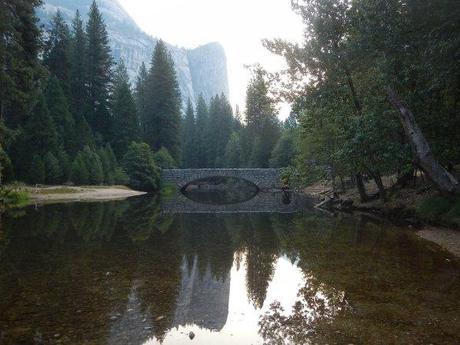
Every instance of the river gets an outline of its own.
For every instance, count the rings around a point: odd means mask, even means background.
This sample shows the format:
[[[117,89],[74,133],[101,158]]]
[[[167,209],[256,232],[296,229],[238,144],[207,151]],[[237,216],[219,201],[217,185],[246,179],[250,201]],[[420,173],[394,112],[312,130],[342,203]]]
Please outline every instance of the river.
[[[206,213],[206,207],[152,197],[138,197],[122,201],[34,206],[2,215],[0,235],[0,344],[154,345],[202,344],[206,345],[249,344],[460,344],[460,269],[458,261],[432,244],[417,238],[412,231],[363,216],[331,215],[314,210],[303,198],[294,195],[287,201],[279,193],[264,198],[264,205],[258,210],[253,203],[239,209],[221,206]]]

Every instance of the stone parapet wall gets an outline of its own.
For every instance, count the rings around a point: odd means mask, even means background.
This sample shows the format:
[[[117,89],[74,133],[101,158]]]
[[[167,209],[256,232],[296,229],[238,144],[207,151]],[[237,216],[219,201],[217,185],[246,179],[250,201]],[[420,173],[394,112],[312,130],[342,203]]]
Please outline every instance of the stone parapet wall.
[[[280,169],[228,169],[219,168],[215,169],[162,169],[161,176],[162,183],[176,185],[180,190],[194,181],[215,177],[227,177],[243,179],[256,185],[259,189],[263,190],[281,187],[280,174]]]

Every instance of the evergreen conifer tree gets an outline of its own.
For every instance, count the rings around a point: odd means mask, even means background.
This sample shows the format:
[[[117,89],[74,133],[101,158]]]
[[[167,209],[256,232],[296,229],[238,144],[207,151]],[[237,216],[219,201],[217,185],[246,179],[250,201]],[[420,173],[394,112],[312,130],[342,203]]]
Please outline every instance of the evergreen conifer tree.
[[[196,129],[195,134],[197,138],[196,155],[197,153],[197,167],[204,168],[208,166],[207,155],[207,149],[208,141],[207,143],[208,113],[208,107],[204,98],[201,93],[197,101],[196,114]]]
[[[140,130],[139,121],[135,101],[131,91],[127,70],[122,60],[117,69],[115,78],[112,107],[114,125],[113,123],[113,137],[112,142],[113,148],[118,157],[122,157],[126,151],[129,144],[140,139]]]
[[[109,143],[104,148],[100,148],[97,152],[99,156],[102,166],[104,173],[104,182],[110,185],[116,183],[116,179],[118,164],[114,153]]]
[[[266,79],[266,73],[261,67],[256,67],[247,89],[246,106],[246,126],[242,132],[241,141],[245,164],[247,166],[262,168],[268,166],[271,153],[278,140],[280,133],[278,120],[275,113],[274,101],[270,98],[269,93],[268,83]]]
[[[72,153],[76,153],[78,148],[78,140],[76,137],[80,133],[76,133],[74,120],[70,112],[67,100],[64,94],[59,81],[55,76],[51,76],[45,94],[50,115],[52,118],[56,129],[59,142],[59,146],[63,148],[67,152]]]
[[[102,141],[106,141],[110,138],[111,132],[111,119],[109,109],[109,97],[111,81],[111,71],[113,64],[109,42],[108,34],[101,14],[95,0],[93,2],[90,9],[88,22],[86,28],[87,43],[85,64],[86,66],[86,74],[87,94],[88,98],[86,115],[88,122],[95,133],[97,133]]]
[[[89,182],[89,173],[83,153],[84,152],[79,152],[76,157],[73,163],[71,168],[70,179],[74,184],[82,185],[90,183]]]
[[[87,168],[89,176],[88,177],[88,184],[95,185],[102,184],[104,180],[104,173],[101,161],[97,153],[89,148],[90,147],[85,147],[83,151],[83,156],[86,168]]]
[[[220,167],[224,165],[226,147],[232,133],[233,117],[232,109],[226,97],[222,94],[221,96],[217,95],[211,99],[209,110],[209,118],[207,130],[207,140],[208,146],[207,159],[209,167]]]
[[[0,2],[0,93],[0,117],[8,127],[17,128],[29,114],[31,108],[36,100],[38,90],[37,82],[44,74],[38,56],[42,46],[41,37],[41,31],[37,24],[35,9],[41,4],[41,0],[30,0],[28,1],[4,1]]]
[[[185,120],[184,119],[183,142],[183,166],[186,168],[192,168],[196,167],[197,145],[196,129],[195,116],[193,105],[190,99],[188,101]]]
[[[34,155],[39,155],[44,156],[49,152],[55,152],[59,149],[58,138],[54,123],[49,113],[49,112],[46,100],[43,94],[40,94],[37,103],[30,116],[25,124],[17,143],[14,147],[14,153],[10,156],[13,160],[14,166],[19,178],[25,178],[28,171]]]
[[[70,97],[70,46],[70,31],[68,26],[66,23],[60,10],[58,10],[51,22],[51,28],[48,34],[48,37],[45,43],[44,62],[51,74],[59,80],[66,97]]]
[[[271,155],[270,162],[270,166],[277,168],[288,167],[292,165],[297,154],[298,153],[295,146],[295,141],[294,134],[288,130],[283,133],[278,142],[274,148]]]
[[[60,165],[58,160],[53,153],[49,152],[45,155],[44,160],[44,162],[46,174],[46,183],[49,184],[59,184],[61,181],[62,177],[62,173]]]
[[[83,117],[86,106],[87,99],[86,80],[86,48],[87,42],[85,33],[79,11],[78,10],[72,23],[72,28],[70,50],[69,56],[71,69],[70,72],[70,102],[71,110],[77,123],[80,123],[80,117]]]
[[[57,160],[58,160],[61,171],[61,183],[64,183],[69,181],[71,170],[71,161],[69,155],[63,150],[59,150],[56,155]]]
[[[241,163],[241,157],[242,153],[241,150],[239,134],[237,132],[233,132],[229,141],[228,142],[225,153],[225,166],[229,168],[239,168]]]
[[[181,141],[180,137],[181,117],[181,100],[180,93],[173,62],[171,57],[164,42],[160,40],[157,44],[153,53],[152,64],[149,74],[146,87],[146,98],[147,100],[145,118],[145,140],[154,151],[158,150],[162,147],[166,147],[176,161],[180,161],[180,151]]]
[[[146,88],[148,76],[148,72],[144,62],[142,62],[137,79],[135,87],[135,96],[136,106],[141,127],[141,134],[144,139],[146,130],[145,128],[146,120],[147,92]]]
[[[46,181],[46,171],[44,162],[41,156],[37,155],[34,155],[31,164],[26,181],[30,183],[37,184],[44,184]]]

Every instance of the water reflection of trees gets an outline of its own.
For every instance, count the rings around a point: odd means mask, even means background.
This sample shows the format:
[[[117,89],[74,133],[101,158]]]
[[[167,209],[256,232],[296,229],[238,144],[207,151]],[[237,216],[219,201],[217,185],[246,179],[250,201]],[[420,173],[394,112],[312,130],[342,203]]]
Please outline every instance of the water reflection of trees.
[[[448,261],[436,251],[427,251],[424,243],[415,239],[415,235],[395,228],[387,224],[376,224],[364,218],[357,219],[337,218],[333,220],[317,216],[307,217],[296,216],[293,220],[294,227],[280,238],[284,250],[290,257],[298,257],[298,264],[305,276],[305,286],[299,290],[297,301],[290,310],[283,310],[279,303],[273,303],[267,313],[260,320],[260,333],[266,344],[334,344],[351,343],[374,344],[459,343],[460,337],[457,326],[452,322],[453,312],[460,307],[460,281],[456,264]]]
[[[8,297],[0,301],[0,313],[6,316],[0,322],[0,328],[12,337],[11,343],[29,341],[38,334],[41,339],[53,339],[56,334],[63,343],[106,343],[108,339],[146,339],[154,335],[160,341],[171,328],[183,324],[195,323],[201,327],[212,329],[224,327],[228,310],[230,272],[236,251],[246,254],[248,296],[258,308],[263,305],[279,249],[269,220],[264,216],[186,215],[174,216],[162,214],[155,199],[142,198],[121,202],[68,204],[29,209],[19,217],[7,217],[4,221],[5,248],[1,259],[5,263],[0,270],[0,294]],[[199,290],[205,286],[222,290],[211,299],[194,291],[189,309],[179,320],[178,311],[184,277],[191,276],[194,265],[198,268],[195,285]],[[20,330],[11,335],[8,330]],[[184,259],[188,268],[183,270]],[[201,316],[206,310],[208,318]]]
[[[279,303],[274,303],[260,321],[260,333],[267,344],[380,343],[384,340],[394,343],[413,343],[414,335],[433,343],[445,343],[446,334],[457,327],[455,322],[460,305],[460,283],[455,273],[459,270],[437,253],[428,251],[409,234],[384,225],[377,225],[364,219],[331,218],[316,214],[298,215],[291,214],[267,215],[236,214],[232,215],[202,214],[173,216],[162,214],[155,198],[142,198],[119,202],[50,206],[3,218],[0,278],[0,300],[0,332],[4,332],[4,344],[31,343],[33,338],[39,336],[45,343],[60,339],[62,343],[123,344],[129,339],[143,341],[151,337],[162,340],[171,328],[192,323],[207,329],[220,329],[225,325],[228,308],[230,271],[234,263],[245,263],[247,295],[256,309],[264,305],[277,260],[282,254],[298,265],[305,277],[305,285],[299,290],[297,301],[291,310],[283,310]],[[460,343],[458,332],[451,331],[447,343]]]

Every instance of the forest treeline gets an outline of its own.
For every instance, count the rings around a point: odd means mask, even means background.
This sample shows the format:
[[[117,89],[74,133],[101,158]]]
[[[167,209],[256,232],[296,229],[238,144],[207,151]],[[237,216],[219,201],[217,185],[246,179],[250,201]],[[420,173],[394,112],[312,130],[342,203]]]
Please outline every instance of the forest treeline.
[[[0,76],[2,85],[0,93],[1,111],[1,162],[3,182],[18,180],[33,184],[128,184],[137,189],[152,190],[158,187],[159,168],[184,167],[188,168],[286,165],[285,155],[290,155],[291,136],[283,135],[284,128],[278,121],[273,101],[269,96],[267,75],[259,68],[254,69],[253,78],[248,88],[247,125],[243,123],[239,110],[235,115],[226,95],[216,95],[208,103],[200,96],[195,107],[190,101],[184,108],[172,59],[166,45],[160,39],[154,50],[150,67],[142,64],[135,85],[131,85],[123,60],[115,63],[109,45],[108,32],[95,0],[91,7],[85,24],[78,11],[70,26],[66,23],[61,13],[57,12],[46,30],[39,26],[35,13],[36,7],[41,5],[41,0],[1,2]]]
[[[440,183],[434,183],[444,191],[460,191],[458,183],[450,173],[460,161],[460,6],[457,0],[432,1],[428,0],[292,0],[293,9],[302,17],[305,27],[303,44],[296,44],[280,40],[265,41],[265,46],[271,51],[286,58],[288,69],[286,73],[274,76],[280,81],[279,95],[295,104],[293,112],[298,124],[299,152],[294,176],[301,180],[312,180],[324,178],[337,182],[350,178],[355,182],[364,201],[368,197],[362,180],[364,175],[376,181],[381,196],[386,197],[382,179],[384,175],[397,175],[401,184],[414,175],[414,169],[422,169],[430,179],[444,178]],[[434,171],[423,161],[428,158],[428,163],[440,163]]]

